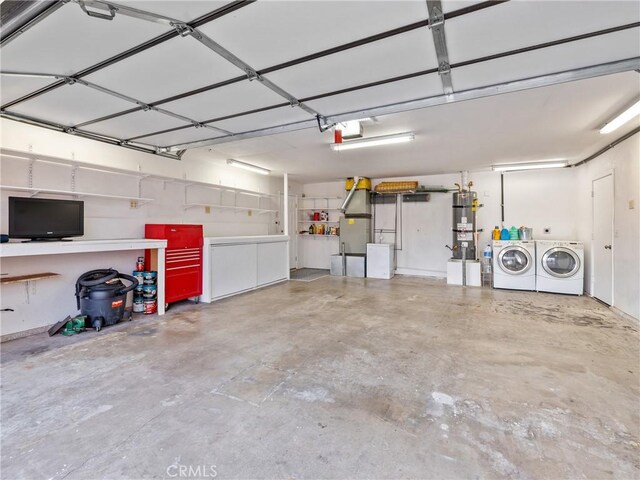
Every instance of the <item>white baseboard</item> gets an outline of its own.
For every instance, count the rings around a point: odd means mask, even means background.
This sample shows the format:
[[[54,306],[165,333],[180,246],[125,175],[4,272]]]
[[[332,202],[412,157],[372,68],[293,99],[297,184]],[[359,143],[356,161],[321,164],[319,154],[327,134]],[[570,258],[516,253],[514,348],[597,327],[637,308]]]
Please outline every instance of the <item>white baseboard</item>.
[[[640,327],[640,320],[624,312],[616,307],[612,306],[609,308],[615,313],[621,317],[628,321],[636,327]]]
[[[446,279],[446,271],[436,271],[426,270],[407,268],[397,268],[395,272],[396,274],[401,275],[424,277],[443,279]]]

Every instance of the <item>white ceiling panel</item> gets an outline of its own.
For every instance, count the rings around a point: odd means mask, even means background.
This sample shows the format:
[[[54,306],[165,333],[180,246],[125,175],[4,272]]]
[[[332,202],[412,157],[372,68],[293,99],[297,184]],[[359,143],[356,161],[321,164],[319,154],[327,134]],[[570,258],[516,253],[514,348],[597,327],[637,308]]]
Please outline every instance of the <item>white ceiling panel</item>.
[[[245,157],[258,155],[262,156],[272,152],[281,152],[293,148],[280,138],[275,136],[265,136],[263,137],[251,138],[239,141],[229,142],[211,146],[212,147],[205,147],[225,156],[238,157],[242,156]]]
[[[130,1],[118,1],[119,4],[142,10],[186,22],[189,22],[203,15],[214,11],[231,2],[222,0],[192,1],[169,0],[161,1],[140,0]]]
[[[640,21],[640,1],[610,1],[512,1],[452,19],[445,24],[449,57],[452,64],[458,62],[476,58],[608,28]],[[635,41],[640,42],[638,36]]]
[[[33,77],[21,77],[4,75],[0,75],[0,103],[4,104],[37,90],[56,81],[57,80],[51,78]]]
[[[366,137],[409,131],[415,131],[415,141],[395,146],[336,152],[328,148],[333,139],[332,131],[320,133],[316,127],[268,137],[274,142],[280,143],[280,148],[272,148],[272,141],[264,146],[260,140],[260,148],[245,153],[241,150],[246,141],[236,143],[238,152],[230,156],[252,163],[261,160],[261,165],[275,172],[288,172],[291,178],[303,183],[329,181],[355,175],[367,175],[374,178],[397,177],[457,172],[463,170],[488,170],[491,164],[509,162],[522,162],[561,157],[577,162],[606,146],[612,139],[597,132],[601,125],[631,103],[638,94],[638,75],[636,71],[433,107],[379,117],[377,122],[366,122],[364,129]],[[221,159],[228,158],[228,143],[202,148],[203,156],[210,156],[209,149],[219,153]],[[622,135],[634,128],[638,123],[630,122],[619,130]],[[198,149],[185,154],[184,159],[190,158]]]
[[[224,116],[282,103],[286,103],[285,99],[264,86],[260,82],[244,80],[243,81],[161,105],[165,109],[183,115],[198,121],[203,121]]]
[[[237,133],[245,132],[307,120],[314,120],[314,117],[301,109],[296,107],[285,106],[280,108],[234,118],[212,123],[213,126]]]
[[[69,2],[2,48],[2,69],[7,70],[70,75],[148,40],[169,30],[166,26],[146,22],[116,14],[115,19],[111,21],[90,17],[82,11],[77,4]]]
[[[437,59],[431,33],[426,27],[342,52],[324,57],[266,75],[266,77],[298,98],[302,98],[316,94],[326,93],[340,89],[437,67]]]
[[[17,113],[70,126],[132,107],[134,104],[106,94],[96,90],[76,83],[72,85],[65,85],[49,92],[38,96],[32,99],[18,104],[8,109],[8,111]]]
[[[164,147],[219,137],[225,135],[210,128],[200,127],[201,128],[192,127],[183,129],[152,136],[136,139],[137,142],[160,147]]]
[[[464,8],[483,2],[485,0],[442,0],[442,6],[443,12],[447,13]]]
[[[565,44],[485,62],[452,69],[452,78],[454,90],[464,90],[513,80],[520,79],[588,66],[623,59],[640,56],[640,44],[637,40],[640,33],[640,29],[636,28],[602,36]]]
[[[85,130],[120,139],[126,139],[185,125],[187,123],[155,111],[150,110],[148,111],[140,111],[118,117],[89,125],[83,128]]]
[[[177,37],[103,69],[85,78],[90,81],[143,101],[152,102],[241,75],[242,71],[191,37]]]
[[[206,34],[256,69],[260,69],[395,28],[429,18],[425,1],[418,0],[378,1],[323,1],[309,0],[296,2],[286,1],[259,1],[199,28]]]
[[[438,74],[431,74],[351,92],[307,102],[307,105],[325,115],[332,115],[416,99],[443,94],[442,84]]]

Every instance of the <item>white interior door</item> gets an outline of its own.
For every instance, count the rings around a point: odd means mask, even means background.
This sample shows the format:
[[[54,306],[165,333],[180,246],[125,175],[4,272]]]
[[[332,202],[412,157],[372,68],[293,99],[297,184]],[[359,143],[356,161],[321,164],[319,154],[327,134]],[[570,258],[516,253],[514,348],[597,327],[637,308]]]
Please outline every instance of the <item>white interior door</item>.
[[[593,270],[592,274],[593,282],[593,296],[609,305],[613,304],[613,257],[612,253],[613,245],[614,186],[613,181],[613,175],[610,175],[594,180],[592,187],[593,209],[593,239],[592,248]]]

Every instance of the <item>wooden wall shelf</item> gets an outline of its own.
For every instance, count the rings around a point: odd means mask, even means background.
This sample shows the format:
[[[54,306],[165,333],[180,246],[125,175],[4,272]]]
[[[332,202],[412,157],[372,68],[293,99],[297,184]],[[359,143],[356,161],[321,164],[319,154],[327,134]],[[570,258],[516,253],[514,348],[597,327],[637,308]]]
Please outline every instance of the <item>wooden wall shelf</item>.
[[[6,284],[27,282],[59,276],[60,274],[49,272],[40,273],[25,275],[16,276],[0,277],[0,284]]]

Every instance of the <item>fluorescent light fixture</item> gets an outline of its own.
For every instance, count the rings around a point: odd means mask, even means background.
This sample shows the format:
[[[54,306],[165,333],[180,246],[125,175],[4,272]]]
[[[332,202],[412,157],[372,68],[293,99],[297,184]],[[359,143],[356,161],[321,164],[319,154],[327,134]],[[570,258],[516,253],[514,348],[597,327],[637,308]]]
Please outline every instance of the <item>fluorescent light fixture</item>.
[[[492,170],[497,171],[505,171],[528,170],[540,169],[557,168],[561,168],[569,166],[567,160],[561,160],[556,160],[540,162],[520,163],[492,165]]]
[[[270,170],[257,166],[247,163],[233,159],[228,159],[226,164],[236,167],[240,168],[256,173],[264,175],[268,175],[272,172]]]
[[[402,133],[382,136],[365,138],[341,143],[334,143],[330,144],[330,148],[335,151],[339,151],[360,148],[384,145],[408,142],[414,140],[415,136],[413,132]]]
[[[604,126],[600,131],[601,134],[607,134],[612,132],[631,120],[636,116],[640,115],[640,100],[639,100],[627,109]]]

